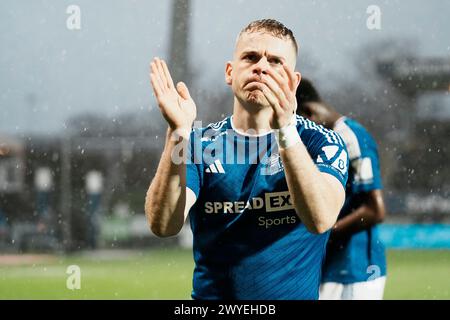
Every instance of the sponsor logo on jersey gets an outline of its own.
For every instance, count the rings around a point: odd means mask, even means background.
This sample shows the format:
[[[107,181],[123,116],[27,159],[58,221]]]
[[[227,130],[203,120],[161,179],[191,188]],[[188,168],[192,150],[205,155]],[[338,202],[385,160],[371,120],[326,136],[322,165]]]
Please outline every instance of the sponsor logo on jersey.
[[[294,208],[290,198],[290,195],[288,191],[281,192],[265,193],[264,198],[260,197],[255,197],[251,199],[246,202],[245,201],[205,202],[205,213],[211,214],[224,213],[241,213],[245,210],[254,210],[265,209],[265,212],[273,212],[289,210]]]

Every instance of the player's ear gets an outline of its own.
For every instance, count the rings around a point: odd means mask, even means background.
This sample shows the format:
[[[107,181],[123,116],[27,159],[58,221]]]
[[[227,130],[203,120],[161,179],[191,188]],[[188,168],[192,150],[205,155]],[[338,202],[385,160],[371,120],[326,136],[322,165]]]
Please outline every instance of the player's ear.
[[[301,77],[301,73],[296,71],[297,72],[294,72],[296,79],[296,84],[295,88],[297,89],[301,81],[302,75]]]
[[[225,72],[225,80],[228,85],[231,85],[232,83],[232,71],[233,67],[232,66],[232,62],[228,61],[226,65]]]

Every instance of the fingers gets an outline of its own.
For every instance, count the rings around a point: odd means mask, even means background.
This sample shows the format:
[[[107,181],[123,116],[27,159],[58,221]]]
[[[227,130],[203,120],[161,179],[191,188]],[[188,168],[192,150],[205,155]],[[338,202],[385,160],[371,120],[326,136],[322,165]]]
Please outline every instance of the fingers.
[[[151,86],[152,84],[153,91],[157,99],[159,97],[163,94],[162,84],[159,78],[156,73],[152,70],[150,74]],[[153,68],[153,66],[150,67]]]
[[[189,93],[189,91],[187,87],[184,82],[179,82],[176,88],[178,93],[183,99],[187,100],[191,99],[191,97]]]
[[[284,100],[280,100],[282,107],[286,107],[292,105],[296,102],[295,91],[296,90],[295,81],[296,81],[295,74],[292,73],[286,65],[283,65],[283,73],[284,77],[280,74],[272,70],[267,70],[267,74],[274,80],[276,84],[282,91],[283,95],[279,94],[277,95]],[[291,89],[291,82],[294,81],[294,85]],[[279,89],[274,91],[277,92]]]
[[[268,69],[267,72],[275,81],[277,84],[283,91],[286,97],[287,97],[289,92],[292,91],[289,86],[289,81],[290,81],[288,76],[284,77],[281,75],[277,73],[272,70]]]
[[[152,85],[156,84],[159,95],[173,89],[174,89],[174,84],[169,71],[167,65],[164,60],[158,58],[154,58],[150,65],[151,67],[151,73]]]
[[[289,80],[289,88],[292,90],[296,90],[296,77],[294,71],[290,69],[288,65],[284,64],[283,63],[283,68],[287,75]]]
[[[261,85],[261,89],[264,95],[269,103],[272,107],[274,111],[277,116],[281,116],[284,112],[283,108],[280,106],[278,98],[277,98],[269,87],[264,85]]]
[[[167,66],[166,62],[163,60],[158,59],[159,61],[160,66],[163,72],[164,79],[169,89],[173,89],[174,88],[174,84],[171,76]]]
[[[165,92],[165,90],[166,86],[165,86],[160,74],[159,70],[155,61],[152,61],[150,65],[151,72],[150,75],[152,85],[156,96],[159,96]]]
[[[285,93],[281,87],[283,87],[283,85],[280,86],[272,77],[264,77],[263,80],[264,84],[269,88],[273,95],[277,98],[279,105],[283,108],[287,107],[289,104],[289,102]]]

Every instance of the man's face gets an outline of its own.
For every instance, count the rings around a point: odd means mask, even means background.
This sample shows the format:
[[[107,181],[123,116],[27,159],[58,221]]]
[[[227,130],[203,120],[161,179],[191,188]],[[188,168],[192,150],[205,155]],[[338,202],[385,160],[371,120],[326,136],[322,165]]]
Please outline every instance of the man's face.
[[[256,32],[242,34],[237,42],[234,54],[233,61],[227,63],[225,75],[226,82],[231,86],[235,96],[240,100],[242,104],[260,107],[270,107],[269,103],[260,89],[262,85],[261,80],[265,77],[269,77],[266,71],[270,69],[288,79],[286,72],[283,68],[284,63],[293,71],[296,63],[296,55],[293,43],[288,39],[281,39],[267,33]],[[300,80],[300,74],[296,72],[297,83],[293,84],[296,88]]]

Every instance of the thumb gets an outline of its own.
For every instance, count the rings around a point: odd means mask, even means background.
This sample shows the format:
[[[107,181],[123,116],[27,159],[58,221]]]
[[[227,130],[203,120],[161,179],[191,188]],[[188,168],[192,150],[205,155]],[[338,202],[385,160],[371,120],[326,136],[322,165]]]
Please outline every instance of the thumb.
[[[187,87],[184,82],[178,82],[176,86],[177,90],[177,91],[182,98],[186,100],[191,99],[191,97],[189,93],[189,91]]]

